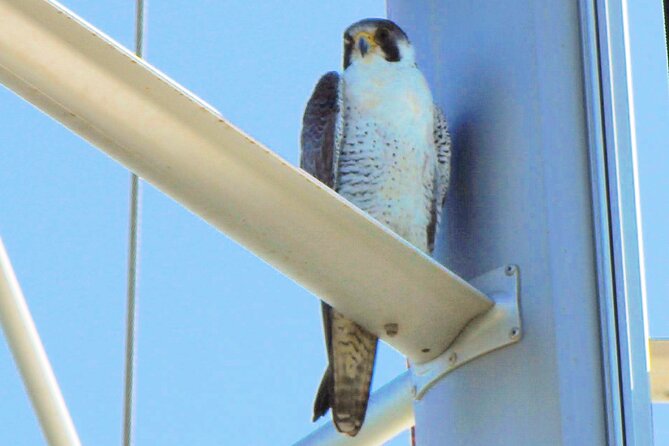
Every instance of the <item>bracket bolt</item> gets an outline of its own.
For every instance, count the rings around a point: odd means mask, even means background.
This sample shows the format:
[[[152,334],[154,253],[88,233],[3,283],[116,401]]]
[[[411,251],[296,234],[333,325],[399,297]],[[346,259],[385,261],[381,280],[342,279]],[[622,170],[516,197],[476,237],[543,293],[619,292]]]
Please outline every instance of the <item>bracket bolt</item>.
[[[397,323],[388,323],[384,325],[384,329],[386,333],[389,337],[393,337],[398,334],[399,328]]]
[[[516,272],[516,268],[515,265],[507,265],[505,268],[505,274],[509,276],[511,276]]]
[[[521,331],[519,327],[514,327],[510,330],[509,334],[509,338],[513,340],[519,338],[520,334]]]
[[[452,352],[448,357],[448,361],[450,365],[454,365],[457,361],[458,357],[456,352]]]

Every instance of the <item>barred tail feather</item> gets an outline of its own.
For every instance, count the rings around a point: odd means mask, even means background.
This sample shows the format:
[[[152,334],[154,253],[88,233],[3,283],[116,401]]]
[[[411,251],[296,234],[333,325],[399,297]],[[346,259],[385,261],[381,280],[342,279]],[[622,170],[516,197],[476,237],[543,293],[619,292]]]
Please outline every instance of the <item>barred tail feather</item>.
[[[361,428],[365,418],[369,397],[378,338],[333,309],[332,314],[332,342],[333,356],[332,370],[333,384],[330,404],[331,402],[333,421],[338,431],[351,436],[355,436]]]

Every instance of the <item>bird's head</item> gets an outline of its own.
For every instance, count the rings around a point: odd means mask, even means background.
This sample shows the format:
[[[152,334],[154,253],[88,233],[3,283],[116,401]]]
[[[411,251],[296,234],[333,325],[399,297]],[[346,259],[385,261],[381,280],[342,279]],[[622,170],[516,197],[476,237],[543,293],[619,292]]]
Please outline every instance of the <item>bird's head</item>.
[[[384,19],[365,19],[351,25],[344,33],[344,69],[354,64],[384,60],[390,63],[414,64],[414,52],[407,36],[401,28],[392,21]]]

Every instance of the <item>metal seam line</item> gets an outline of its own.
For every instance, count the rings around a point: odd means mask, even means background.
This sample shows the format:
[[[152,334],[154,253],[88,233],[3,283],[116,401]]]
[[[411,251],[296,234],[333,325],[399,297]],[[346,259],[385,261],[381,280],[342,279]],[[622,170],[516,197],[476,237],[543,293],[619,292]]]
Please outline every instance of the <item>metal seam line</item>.
[[[135,344],[136,306],[136,291],[138,256],[140,201],[141,190],[138,176],[131,171],[130,180],[130,199],[129,236],[127,282],[126,346],[125,361],[123,433],[123,446],[132,446],[134,394]],[[135,53],[138,57],[142,58],[144,49],[145,5],[144,0],[136,0],[135,42]]]

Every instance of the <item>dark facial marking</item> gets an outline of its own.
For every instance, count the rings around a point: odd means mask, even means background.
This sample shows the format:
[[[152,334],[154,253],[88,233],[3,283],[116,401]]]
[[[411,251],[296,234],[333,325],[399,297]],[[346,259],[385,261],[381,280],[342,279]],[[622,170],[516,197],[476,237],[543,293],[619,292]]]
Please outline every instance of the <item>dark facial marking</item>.
[[[350,66],[354,44],[351,35],[362,29],[376,28],[374,39],[384,53],[386,60],[390,62],[396,62],[400,60],[400,54],[398,42],[402,40],[408,42],[408,38],[402,29],[393,22],[386,19],[365,19],[351,25],[344,34],[344,70]]]
[[[391,31],[387,28],[382,26],[377,29],[374,37],[375,41],[382,49],[385,55],[385,59],[390,62],[396,62],[400,60],[400,53],[397,42],[398,38],[401,38],[400,35],[392,35]]]
[[[345,70],[351,63],[351,57],[354,44],[353,38],[346,32],[344,35],[344,57],[343,64]]]
[[[390,32],[387,28],[383,27],[379,27],[376,32],[375,35],[375,40],[380,44],[386,41],[390,38]]]

